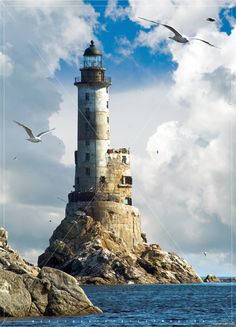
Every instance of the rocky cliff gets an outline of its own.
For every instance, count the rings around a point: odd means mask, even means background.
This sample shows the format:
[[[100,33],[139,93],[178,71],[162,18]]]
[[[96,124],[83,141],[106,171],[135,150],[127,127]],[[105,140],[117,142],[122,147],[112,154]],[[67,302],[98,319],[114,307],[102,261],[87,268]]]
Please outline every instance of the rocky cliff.
[[[77,211],[77,213],[69,214],[61,223],[54,232],[50,240],[50,245],[46,250],[39,258],[38,263],[40,267],[47,266],[57,268],[66,272],[74,276],[80,283],[89,284],[100,284],[163,283],[202,283],[201,279],[187,262],[176,254],[163,251],[160,246],[155,244],[149,245],[145,242],[145,238],[136,246],[130,249],[124,241],[116,235],[114,231],[106,229],[101,222],[82,212]]]
[[[8,235],[6,229],[0,228],[0,317],[19,317],[49,315],[76,315],[101,313],[101,310],[93,305],[89,300],[79,285],[75,278],[59,270],[47,267],[40,269],[22,259],[16,252],[9,247],[8,242]]]

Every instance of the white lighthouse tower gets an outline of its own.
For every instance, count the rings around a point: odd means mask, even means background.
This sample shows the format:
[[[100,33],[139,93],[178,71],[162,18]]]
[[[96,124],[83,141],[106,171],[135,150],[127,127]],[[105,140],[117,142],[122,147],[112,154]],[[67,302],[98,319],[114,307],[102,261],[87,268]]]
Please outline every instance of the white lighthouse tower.
[[[75,79],[75,84],[78,89],[78,130],[77,151],[75,151],[75,163],[76,167],[75,176],[75,192],[88,193],[96,192],[99,184],[106,174],[107,156],[107,151],[110,146],[109,110],[109,94],[108,89],[111,84],[110,79],[105,77],[105,70],[102,64],[102,54],[100,50],[96,48],[92,40],[90,46],[84,51],[84,61],[83,68],[80,69],[81,73],[81,77]]]
[[[132,206],[132,178],[130,168],[130,151],[126,148],[113,149],[110,145],[109,108],[109,94],[108,90],[111,83],[110,78],[105,77],[105,70],[102,63],[102,54],[100,50],[96,48],[92,40],[90,46],[84,51],[84,61],[83,66],[80,70],[82,75],[75,79],[75,85],[78,89],[78,114],[77,149],[75,152],[75,179],[74,190],[68,194],[68,202],[66,208],[66,215],[80,215],[81,211],[92,217],[99,222],[110,232],[121,238],[128,248],[132,248],[136,245],[142,243],[140,221],[140,215],[138,209]]]

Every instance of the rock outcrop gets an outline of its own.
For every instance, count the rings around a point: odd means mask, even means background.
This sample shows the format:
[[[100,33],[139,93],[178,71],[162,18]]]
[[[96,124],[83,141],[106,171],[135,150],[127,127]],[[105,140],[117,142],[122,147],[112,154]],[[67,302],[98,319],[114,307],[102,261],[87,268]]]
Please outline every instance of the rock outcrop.
[[[208,282],[215,283],[221,282],[221,280],[213,274],[208,274],[204,280],[204,282]]]
[[[98,221],[89,216],[83,212],[77,212],[66,217],[57,228],[54,232],[50,240],[50,245],[46,250],[39,258],[38,263],[40,267],[47,266],[56,268],[64,271],[72,275],[83,284],[124,284],[139,283],[143,284],[158,283],[202,283],[201,279],[187,262],[176,254],[161,250],[160,246],[155,244],[149,245],[145,241],[145,237],[142,237],[143,242],[132,249],[127,248],[127,244],[117,237],[114,232],[108,230]]]
[[[89,300],[75,278],[59,270],[47,267],[40,269],[24,260],[13,250],[8,246],[7,239],[7,232],[2,228],[0,228],[0,313],[0,317],[19,317],[48,315],[76,315],[101,313],[101,310],[93,305]]]

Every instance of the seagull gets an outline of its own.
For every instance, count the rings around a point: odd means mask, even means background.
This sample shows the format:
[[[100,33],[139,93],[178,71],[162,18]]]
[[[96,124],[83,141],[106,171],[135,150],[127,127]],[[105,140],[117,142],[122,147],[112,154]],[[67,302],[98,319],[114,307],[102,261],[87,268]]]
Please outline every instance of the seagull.
[[[205,43],[209,45],[209,46],[216,47],[216,46],[210,43],[209,42],[202,39],[196,38],[191,37],[191,38],[181,35],[178,31],[169,25],[159,23],[155,21],[150,20],[140,17],[138,17],[138,18],[154,23],[158,25],[161,25],[172,31],[174,34],[174,36],[168,38],[172,39],[177,42],[185,44],[190,42],[190,40],[197,40]]]
[[[214,18],[209,17],[205,20],[211,22],[213,22],[217,20]]]
[[[207,252],[203,252],[204,255],[207,256]]]
[[[31,129],[28,127],[17,121],[14,121],[15,123],[24,128],[26,132],[30,138],[29,139],[25,139],[33,143],[37,143],[42,142],[41,138],[43,135],[48,133],[52,131],[53,130],[55,130],[55,128],[48,130],[45,131],[40,133],[36,136],[33,134],[32,129]]]

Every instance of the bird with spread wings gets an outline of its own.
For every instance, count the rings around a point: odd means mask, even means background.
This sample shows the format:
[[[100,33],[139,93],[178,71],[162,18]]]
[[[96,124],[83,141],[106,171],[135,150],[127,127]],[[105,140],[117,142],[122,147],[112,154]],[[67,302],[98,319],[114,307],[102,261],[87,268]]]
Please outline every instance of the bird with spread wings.
[[[151,22],[155,24],[160,25],[165,27],[174,33],[174,36],[170,36],[169,38],[174,40],[175,41],[183,44],[188,43],[192,40],[197,40],[202,42],[212,47],[218,48],[216,46],[205,40],[198,38],[192,37],[188,37],[183,35],[179,33],[176,29],[169,25],[160,23],[155,21],[150,20],[140,17],[137,18],[150,22]]]
[[[28,127],[17,121],[14,121],[15,123],[24,128],[29,137],[28,139],[25,139],[33,143],[37,143],[42,142],[41,137],[46,134],[52,131],[53,130],[55,130],[55,128],[44,131],[45,132],[40,132],[39,134],[35,136],[32,131],[32,129]]]

